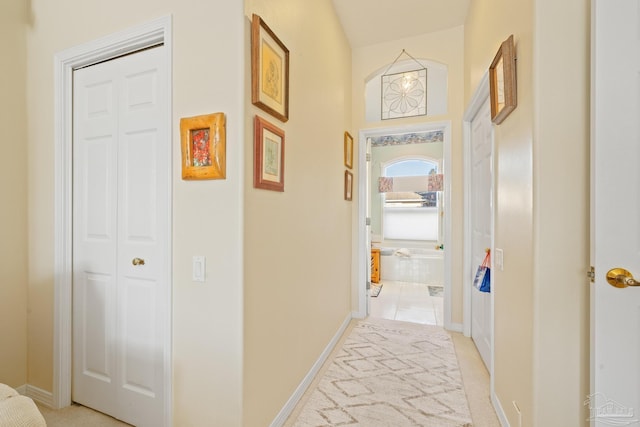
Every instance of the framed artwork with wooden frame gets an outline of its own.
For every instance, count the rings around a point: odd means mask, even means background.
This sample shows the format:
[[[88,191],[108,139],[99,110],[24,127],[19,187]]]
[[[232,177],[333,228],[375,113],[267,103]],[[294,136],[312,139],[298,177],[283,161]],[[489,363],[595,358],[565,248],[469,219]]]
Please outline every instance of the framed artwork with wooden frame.
[[[350,132],[345,131],[344,136],[344,164],[347,168],[351,169],[353,166],[353,137],[348,133]]]
[[[283,122],[288,121],[289,115],[289,51],[262,19],[259,15],[253,14],[251,29],[251,59],[252,81],[252,103],[277,118]]]
[[[489,68],[490,93],[491,103],[491,112],[492,122],[496,124],[502,123],[507,116],[516,108],[517,102],[516,60],[513,35],[510,35],[502,44]]]
[[[226,121],[224,113],[214,113],[206,115],[184,118],[180,119],[182,162],[182,178],[186,180],[226,179],[226,134],[225,125]]]
[[[269,190],[283,192],[284,188],[285,132],[257,115],[254,120],[254,187]]]
[[[352,200],[353,182],[353,174],[347,170],[345,170],[344,179],[344,200],[350,201]]]

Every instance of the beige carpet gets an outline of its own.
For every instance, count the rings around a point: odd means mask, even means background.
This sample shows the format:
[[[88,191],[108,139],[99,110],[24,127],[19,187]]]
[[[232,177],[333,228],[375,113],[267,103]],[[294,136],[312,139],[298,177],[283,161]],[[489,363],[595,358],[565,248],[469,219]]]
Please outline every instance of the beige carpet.
[[[357,323],[301,411],[295,422],[294,427],[341,426],[392,427],[411,426],[455,427],[471,426],[471,419],[452,340],[442,328],[381,319],[367,319]]]
[[[93,410],[77,404],[73,404],[70,406],[59,410],[55,410],[39,405],[39,408],[45,419],[48,427],[123,427],[130,426],[113,418]]]

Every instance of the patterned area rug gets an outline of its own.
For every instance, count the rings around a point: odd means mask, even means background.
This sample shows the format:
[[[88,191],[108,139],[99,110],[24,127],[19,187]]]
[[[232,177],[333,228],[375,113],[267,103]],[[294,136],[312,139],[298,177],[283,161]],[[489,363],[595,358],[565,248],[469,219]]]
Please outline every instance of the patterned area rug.
[[[355,326],[308,400],[295,423],[295,427],[343,426],[383,427],[420,426],[456,427],[471,426],[471,419],[452,340],[443,328],[382,319],[366,319]]]

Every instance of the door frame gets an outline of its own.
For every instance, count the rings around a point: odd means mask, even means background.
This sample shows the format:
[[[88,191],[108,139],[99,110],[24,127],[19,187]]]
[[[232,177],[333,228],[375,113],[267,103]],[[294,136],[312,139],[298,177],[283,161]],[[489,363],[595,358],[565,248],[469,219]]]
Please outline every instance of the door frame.
[[[471,204],[471,183],[470,179],[471,169],[471,136],[472,132],[471,125],[473,120],[489,98],[489,76],[487,70],[479,83],[463,115],[463,151],[464,189],[464,225],[463,276],[462,280],[463,288],[463,334],[467,337],[471,336],[471,295],[472,280],[468,272],[472,271],[472,249],[470,244],[472,231],[471,226],[470,208]],[[494,379],[493,375],[494,369],[494,293],[491,292],[490,330],[491,334],[490,344],[491,348],[491,353],[489,371],[491,396],[494,397]],[[495,191],[493,191],[491,222],[492,235],[491,240],[491,251],[495,246]],[[491,135],[492,157],[492,184],[495,189],[495,146],[494,129],[492,125]],[[494,275],[492,275],[492,286],[494,289]]]
[[[443,164],[444,186],[443,202],[444,216],[444,290],[444,329],[460,332],[463,325],[451,323],[451,256],[447,254],[451,252],[451,193],[451,122],[446,120],[441,122],[427,122],[414,125],[359,130],[358,151],[358,212],[357,218],[358,222],[357,233],[358,263],[355,286],[358,304],[357,311],[353,316],[361,319],[368,315],[367,292],[366,285],[367,279],[367,263],[371,261],[367,246],[366,219],[366,211],[369,198],[367,191],[367,169],[366,154],[367,138],[386,135],[390,133],[410,133],[442,130],[444,135],[443,148]]]
[[[54,58],[55,102],[55,125],[54,242],[54,350],[53,389],[51,405],[56,409],[71,405],[72,349],[72,199],[72,171],[73,153],[72,146],[73,124],[73,70],[161,44],[165,46],[165,57],[166,81],[161,83],[167,86],[167,106],[165,114],[169,138],[173,135],[171,120],[172,112],[172,17],[168,15],[149,22],[57,53]],[[169,184],[166,190],[169,194],[167,242],[167,290],[164,296],[168,312],[166,318],[166,337],[163,346],[165,364],[163,377],[166,389],[164,406],[166,424],[171,425],[172,399],[171,327],[172,257],[172,205],[172,161],[171,144],[168,144],[169,172]]]

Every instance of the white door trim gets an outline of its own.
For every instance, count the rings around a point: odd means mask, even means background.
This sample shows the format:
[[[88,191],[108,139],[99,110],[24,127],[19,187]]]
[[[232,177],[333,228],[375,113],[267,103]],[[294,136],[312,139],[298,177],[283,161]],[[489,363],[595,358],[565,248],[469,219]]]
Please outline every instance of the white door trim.
[[[470,161],[471,123],[486,101],[489,96],[489,89],[488,72],[485,72],[463,116],[463,151],[464,189],[464,239],[463,262],[463,272],[467,272],[471,270],[471,249],[470,245],[471,225],[471,220],[469,215],[470,207],[470,193],[471,185],[469,172],[471,167]],[[463,274],[463,334],[469,338],[471,335],[471,279],[467,274]],[[491,316],[493,319],[493,312]]]
[[[165,52],[168,100],[166,114],[169,135],[173,134],[171,125],[172,109],[172,19],[170,15],[57,53],[54,58],[55,74],[55,133],[54,137],[55,149],[54,264],[54,355],[53,404],[56,409],[71,405],[72,343],[72,166],[73,70],[159,44],[165,44]],[[171,364],[171,315],[172,261],[168,267],[167,305],[169,311],[166,324],[167,336],[164,346],[166,364],[164,375],[167,389],[165,407],[165,419],[171,424],[172,399]],[[172,260],[171,226],[172,222],[171,191],[171,180],[169,180],[169,204],[166,208],[169,216],[167,259]],[[169,158],[171,159],[171,144],[168,144]]]
[[[470,243],[471,230],[470,205],[470,194],[471,184],[470,180],[471,160],[471,122],[486,102],[490,95],[488,71],[486,71],[476,89],[463,116],[463,143],[464,193],[464,238],[463,261],[463,295],[463,335],[471,337],[471,276],[465,273],[471,271],[472,249]],[[507,420],[502,407],[495,393],[494,368],[494,334],[494,293],[492,290],[491,297],[490,329],[491,333],[490,343],[491,353],[489,369],[490,379],[490,392],[491,400],[501,421]],[[495,249],[495,214],[491,216],[491,228],[493,232],[491,239],[491,249]],[[495,158],[495,142],[493,126],[491,133],[492,157]],[[495,192],[494,190],[492,205],[495,209]],[[494,276],[492,274],[492,287],[495,287]],[[492,172],[495,176],[495,166]],[[495,177],[492,177],[493,181],[495,184]]]
[[[367,198],[366,191],[366,138],[397,133],[406,133],[442,130],[444,134],[443,155],[444,195],[444,278],[446,292],[444,292],[444,329],[461,332],[463,326],[451,322],[451,268],[451,239],[451,154],[451,121],[440,122],[424,123],[415,125],[373,129],[364,129],[359,131],[358,152],[358,210],[358,238],[356,246],[358,250],[358,266],[355,285],[358,302],[358,311],[352,315],[357,318],[363,318],[367,316],[367,293],[366,288],[367,276],[367,263],[371,261],[366,246],[366,226],[365,222]]]

